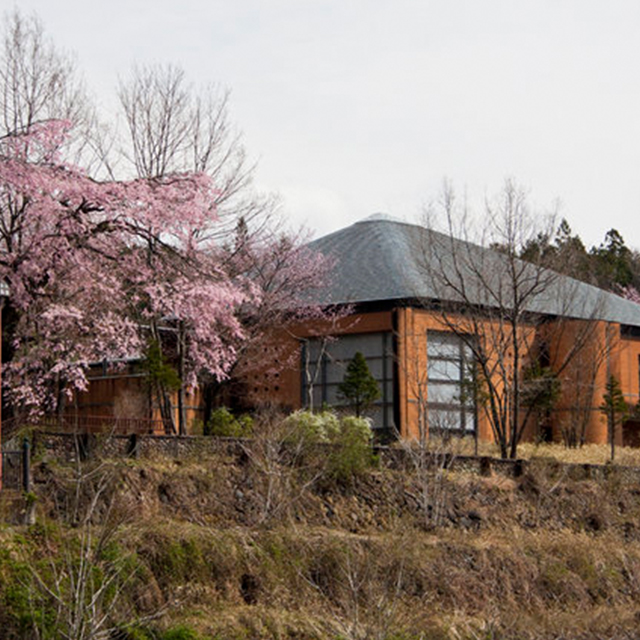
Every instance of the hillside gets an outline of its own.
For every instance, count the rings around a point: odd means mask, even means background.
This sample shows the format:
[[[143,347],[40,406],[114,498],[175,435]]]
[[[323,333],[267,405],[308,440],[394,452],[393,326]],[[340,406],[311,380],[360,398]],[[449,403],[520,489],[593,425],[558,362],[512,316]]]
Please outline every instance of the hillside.
[[[122,640],[194,638],[346,639],[509,638],[628,638],[640,624],[640,487],[613,472],[604,480],[570,480],[559,465],[535,462],[520,479],[448,471],[437,465],[421,473],[374,467],[351,475],[328,467],[326,453],[295,454],[269,448],[265,441],[248,443],[239,453],[220,453],[205,457],[94,461],[78,466],[42,458],[34,468],[36,525],[5,524],[0,530],[0,624],[5,638],[62,637],[73,627],[73,637],[118,638]],[[83,635],[96,620],[105,613],[105,623],[91,635]],[[5,497],[4,518],[11,515]]]

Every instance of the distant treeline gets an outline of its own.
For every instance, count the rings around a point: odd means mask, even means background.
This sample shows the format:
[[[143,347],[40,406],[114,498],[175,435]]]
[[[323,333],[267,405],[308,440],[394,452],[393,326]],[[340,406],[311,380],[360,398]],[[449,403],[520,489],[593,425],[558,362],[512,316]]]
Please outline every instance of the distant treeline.
[[[574,234],[566,219],[562,219],[554,234],[540,233],[535,239],[528,242],[522,250],[521,257],[526,260],[538,263],[542,262],[559,272],[610,291],[620,294],[631,288],[640,290],[640,252],[627,246],[620,232],[613,228],[606,233],[601,244],[587,249],[579,235]]]

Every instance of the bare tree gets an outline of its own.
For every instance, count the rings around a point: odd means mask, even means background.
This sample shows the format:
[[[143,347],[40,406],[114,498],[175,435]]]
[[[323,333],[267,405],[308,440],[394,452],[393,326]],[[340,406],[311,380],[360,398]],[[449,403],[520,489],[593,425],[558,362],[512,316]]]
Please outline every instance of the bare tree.
[[[470,353],[475,372],[476,398],[481,399],[482,409],[503,457],[516,457],[518,445],[527,427],[532,389],[522,372],[544,354],[547,340],[553,340],[569,326],[578,327],[574,333],[572,345],[557,360],[554,373],[559,376],[575,355],[589,340],[599,308],[597,289],[587,300],[579,300],[576,294],[577,281],[561,276],[540,260],[523,261],[520,257],[535,238],[552,235],[555,227],[553,215],[536,215],[529,206],[525,192],[508,179],[496,200],[487,201],[484,218],[476,232],[467,208],[459,206],[451,185],[446,185],[441,198],[439,212],[445,222],[445,234],[428,229],[419,241],[422,271],[429,279],[443,331],[452,333]],[[570,325],[572,317],[580,322]]]
[[[415,623],[404,602],[407,580],[405,565],[405,550],[410,548],[410,542],[399,538],[393,553],[388,553],[372,539],[360,539],[349,544],[328,542],[328,550],[332,551],[329,567],[323,566],[323,554],[327,552],[318,543],[307,555],[315,560],[309,570],[301,569],[300,576],[319,595],[325,615],[324,624],[338,637],[348,640],[380,640],[403,636],[401,630]],[[324,629],[317,628],[321,634]]]
[[[52,478],[46,492],[53,501],[52,517],[43,529],[48,552],[37,558],[25,554],[24,559],[29,568],[28,592],[33,615],[33,630],[35,638],[58,637],[75,640],[110,638],[121,629],[135,623],[138,616],[126,603],[125,592],[130,589],[139,569],[133,555],[115,546],[118,533],[123,526],[132,521],[134,513],[131,503],[118,499],[114,490],[117,483],[116,470],[105,462],[80,462],[77,450],[76,463],[67,476]]]
[[[0,122],[2,129],[1,135],[26,133],[33,126],[49,120],[59,120],[69,122],[74,128],[65,144],[78,153],[85,144],[88,130],[93,124],[94,115],[82,82],[79,78],[73,58],[57,49],[45,35],[42,24],[36,16],[25,17],[17,9],[5,15],[4,30],[0,52]]]
[[[320,375],[322,362],[327,353],[327,349],[331,336],[326,335],[321,337],[305,338],[301,339],[302,346],[302,372],[304,379],[306,408],[312,412],[318,408],[314,406],[314,389]],[[316,357],[312,364],[312,353]]]
[[[415,410],[417,430],[413,437],[403,439],[399,437],[399,441],[413,469],[414,486],[404,491],[414,500],[419,510],[422,526],[428,531],[443,525],[450,500],[447,489],[446,474],[455,458],[456,449],[454,445],[460,436],[468,435],[470,431],[460,431],[460,425],[452,423],[447,416],[431,410],[428,396],[429,368],[425,363],[425,334],[414,326],[406,326],[404,334],[403,348],[405,352],[404,357],[398,358],[398,365],[406,379],[411,403]],[[477,430],[474,423],[474,434],[477,454]],[[465,398],[457,398],[462,402],[466,402]]]
[[[230,123],[228,111],[228,92],[213,85],[199,91],[187,81],[184,71],[174,65],[134,67],[129,79],[120,83],[119,96],[127,132],[126,140],[123,145],[123,154],[138,177],[148,179],[165,179],[173,175],[185,172],[206,174],[212,182],[210,207],[213,214],[198,232],[197,244],[203,250],[220,253],[222,239],[230,237],[239,220],[245,225],[247,242],[270,219],[274,209],[274,199],[258,195],[251,187],[253,167],[248,161],[240,136]],[[185,338],[181,324],[171,328],[178,376],[184,381]],[[147,233],[146,249],[149,265],[162,258],[167,249],[154,233]],[[185,386],[181,385],[178,391],[178,432],[185,433]],[[167,348],[162,339],[162,329],[155,320],[151,322],[150,331],[161,350]],[[160,399],[160,406],[167,406],[168,390]],[[170,412],[162,417],[168,425],[172,420]]]
[[[248,469],[256,496],[256,524],[264,525],[280,522],[291,515],[297,504],[302,501],[310,488],[327,473],[327,458],[314,449],[318,446],[299,426],[294,419],[285,420],[277,409],[269,408],[258,414],[254,437],[242,445],[243,449],[251,463]]]
[[[128,80],[120,83],[118,92],[127,130],[127,140],[124,146],[124,154],[139,177],[156,178],[187,171],[207,174],[212,180],[215,189],[211,203],[223,224],[208,232],[218,235],[228,233],[242,216],[248,223],[267,213],[271,213],[275,204],[273,198],[258,195],[251,187],[254,165],[249,162],[240,135],[230,122],[229,111],[229,91],[213,84],[200,90],[189,83],[183,70],[175,65],[134,67]]]

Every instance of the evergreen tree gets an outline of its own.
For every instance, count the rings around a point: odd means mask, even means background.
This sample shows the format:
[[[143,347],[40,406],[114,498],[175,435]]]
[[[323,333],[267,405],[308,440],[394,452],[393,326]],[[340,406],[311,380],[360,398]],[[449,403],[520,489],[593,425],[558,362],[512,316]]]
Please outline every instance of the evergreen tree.
[[[341,397],[348,401],[350,405],[354,408],[356,416],[360,417],[365,410],[381,395],[378,384],[370,371],[365,358],[361,352],[356,352],[353,358],[348,365],[344,377],[343,381],[338,387],[338,391]]]
[[[542,264],[560,273],[591,283],[595,279],[592,273],[595,269],[594,257],[588,253],[582,241],[578,235],[573,235],[571,228],[567,220],[563,218],[554,233],[543,232],[539,233],[528,241],[521,252],[520,257],[524,260],[538,264]]]
[[[570,226],[566,219],[562,219],[556,233],[553,247],[554,251],[554,261],[553,268],[560,272],[583,281],[591,283],[594,279],[593,272],[594,268],[590,257],[584,244],[578,234],[574,235]]]
[[[617,229],[611,229],[606,233],[603,241],[598,246],[592,246],[588,251],[578,233],[574,235],[570,226],[566,219],[562,219],[558,227],[552,235],[544,231],[529,239],[520,252],[519,257],[526,261],[544,265],[558,272],[618,294],[627,287],[631,286],[640,290],[640,252],[627,246],[623,237]],[[506,247],[495,244],[492,248],[506,253]]]
[[[610,229],[605,236],[604,242],[597,248],[592,248],[591,253],[594,259],[598,283],[601,287],[612,290],[630,285],[633,279],[632,264],[632,252],[626,245],[622,235],[615,229]]]
[[[612,375],[610,375],[605,387],[605,392],[603,396],[603,401],[600,406],[600,410],[607,419],[611,450],[611,460],[614,460],[615,448],[615,432],[616,426],[625,420],[629,413],[629,408],[625,400],[618,380]]]
[[[165,431],[168,435],[176,433],[173,420],[173,413],[171,395],[180,389],[182,383],[178,373],[162,350],[162,346],[158,340],[151,339],[148,344],[144,358],[141,363],[142,369],[146,376],[146,380],[158,406],[163,420]]]

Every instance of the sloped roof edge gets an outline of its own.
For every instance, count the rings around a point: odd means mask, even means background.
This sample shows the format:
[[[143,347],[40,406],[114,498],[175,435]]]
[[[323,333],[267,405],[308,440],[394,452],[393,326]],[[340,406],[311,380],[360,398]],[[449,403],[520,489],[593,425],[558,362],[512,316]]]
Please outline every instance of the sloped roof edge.
[[[455,247],[498,264],[501,258],[497,251],[451,238],[445,235],[405,221],[395,219],[385,214],[376,214],[310,242],[310,247],[336,259],[336,267],[330,285],[313,297],[329,304],[354,304],[381,301],[416,299],[421,300],[446,299],[441,288],[429,280],[424,260],[428,252],[417,251],[427,234],[430,242]],[[536,297],[528,311],[553,316],[561,315],[579,319],[598,319],[640,327],[640,305],[567,276],[555,275],[550,290]],[[446,256],[441,251],[436,258],[446,263]],[[431,255],[427,260],[437,259]]]

